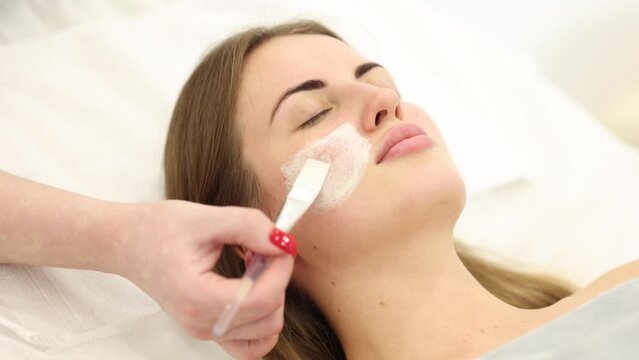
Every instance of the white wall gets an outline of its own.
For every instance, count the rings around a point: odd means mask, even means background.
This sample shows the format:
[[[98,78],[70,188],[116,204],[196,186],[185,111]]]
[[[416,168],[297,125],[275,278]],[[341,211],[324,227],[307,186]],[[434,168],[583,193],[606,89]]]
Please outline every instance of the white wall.
[[[486,0],[482,1],[466,0],[426,0],[430,5],[448,16],[456,18],[489,39],[511,50],[532,57],[548,77],[584,106],[605,122],[623,138],[639,146],[639,0],[545,0],[531,1]]]

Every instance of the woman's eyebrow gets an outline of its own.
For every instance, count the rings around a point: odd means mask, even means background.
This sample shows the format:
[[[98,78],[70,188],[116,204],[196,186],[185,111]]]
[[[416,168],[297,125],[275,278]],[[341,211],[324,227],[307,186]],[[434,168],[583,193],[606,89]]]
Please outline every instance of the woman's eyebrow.
[[[292,87],[286,90],[278,100],[272,112],[271,116],[270,123],[272,123],[275,113],[281,104],[285,99],[298,92],[314,90],[321,89],[327,86],[324,81],[317,79],[312,80],[307,80],[302,83]],[[372,62],[368,62],[358,66],[354,71],[354,75],[357,80],[359,78],[375,67],[383,67],[376,63]]]
[[[354,73],[356,79],[359,78],[365,74],[370,70],[377,67],[382,67],[382,66],[376,63],[372,62],[368,62],[358,66],[355,70]]]
[[[274,115],[277,110],[282,102],[287,98],[293,94],[297,93],[297,92],[314,90],[323,88],[327,85],[321,80],[315,79],[313,80],[308,80],[302,83],[287,89],[279,99],[274,108],[272,112],[271,119],[270,123],[272,123]]]

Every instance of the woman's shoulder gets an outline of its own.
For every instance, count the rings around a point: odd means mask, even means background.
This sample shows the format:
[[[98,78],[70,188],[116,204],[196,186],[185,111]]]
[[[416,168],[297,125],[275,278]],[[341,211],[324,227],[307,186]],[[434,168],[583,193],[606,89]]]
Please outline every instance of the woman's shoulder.
[[[570,296],[566,298],[564,302],[574,306],[578,306],[591,300],[595,297],[616,286],[624,282],[632,279],[639,278],[639,258],[613,269],[605,273],[584,287],[576,291]]]

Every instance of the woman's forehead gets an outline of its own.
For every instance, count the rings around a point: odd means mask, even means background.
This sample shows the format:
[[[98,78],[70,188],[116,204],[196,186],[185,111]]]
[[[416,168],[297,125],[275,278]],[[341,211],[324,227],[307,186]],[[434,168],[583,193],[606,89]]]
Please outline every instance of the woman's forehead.
[[[342,71],[352,72],[352,68],[363,61],[362,57],[346,44],[340,40],[324,35],[292,35],[278,37],[270,40],[258,47],[248,58],[244,70],[246,79],[267,81],[284,86],[311,78],[321,78],[331,76],[331,73],[338,73]]]
[[[306,35],[298,35],[282,36],[269,40],[257,48],[248,56],[244,65],[240,86],[237,110],[240,118],[267,115],[283,92],[295,85],[311,79],[320,79],[330,83],[333,79],[353,76],[353,69],[365,60],[349,46],[340,40],[324,35]]]

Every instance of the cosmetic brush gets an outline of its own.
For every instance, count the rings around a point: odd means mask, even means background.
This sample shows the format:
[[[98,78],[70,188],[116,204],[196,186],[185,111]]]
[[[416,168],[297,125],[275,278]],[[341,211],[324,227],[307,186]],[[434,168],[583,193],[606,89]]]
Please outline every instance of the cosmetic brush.
[[[302,169],[296,178],[277,217],[275,227],[287,233],[291,231],[295,224],[303,215],[308,210],[319,194],[329,170],[331,164],[312,159],[307,159]],[[214,325],[212,331],[213,335],[219,337],[224,335],[242,303],[250,291],[253,285],[268,264],[268,258],[257,253],[251,260],[247,267],[245,272],[240,280],[240,284],[233,301],[228,303],[217,321]]]

